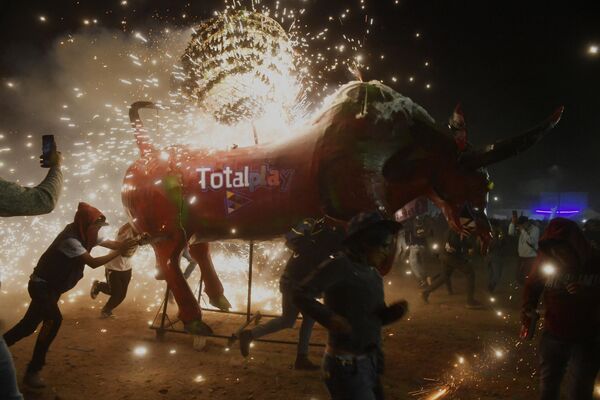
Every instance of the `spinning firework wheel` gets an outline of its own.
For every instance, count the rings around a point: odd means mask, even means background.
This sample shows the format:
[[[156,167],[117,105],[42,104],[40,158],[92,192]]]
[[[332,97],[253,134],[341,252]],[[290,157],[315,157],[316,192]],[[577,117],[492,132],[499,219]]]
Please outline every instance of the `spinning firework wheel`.
[[[288,35],[278,22],[262,14],[245,11],[238,11],[230,14],[224,14],[204,22],[195,30],[191,40],[182,58],[182,63],[186,76],[183,88],[185,94],[199,107],[215,117],[221,123],[232,125],[244,120],[254,120],[265,114],[265,106],[269,104],[279,104],[283,109],[290,107],[297,101],[299,93],[285,84],[290,75],[296,75],[296,68],[294,64],[294,53]]]

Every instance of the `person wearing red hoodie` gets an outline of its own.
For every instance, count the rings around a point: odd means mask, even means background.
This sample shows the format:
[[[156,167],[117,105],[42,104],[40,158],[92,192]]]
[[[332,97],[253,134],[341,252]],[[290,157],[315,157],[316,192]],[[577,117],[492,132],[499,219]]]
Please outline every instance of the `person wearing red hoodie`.
[[[105,216],[97,209],[85,203],[80,202],[73,223],[67,225],[42,255],[33,271],[28,284],[28,291],[32,299],[24,317],[11,329],[4,334],[5,342],[10,346],[33,333],[42,321],[42,326],[37,338],[32,358],[25,374],[24,382],[28,387],[41,388],[45,385],[39,374],[44,364],[49,347],[56,336],[62,321],[62,315],[58,306],[59,296],[74,287],[83,276],[83,271],[86,264],[93,268],[100,267],[118,256],[126,253],[136,245],[136,241],[131,239],[123,242],[103,241],[99,238],[99,229],[107,224]],[[114,250],[108,254],[100,257],[91,257],[90,252],[96,244]]]
[[[566,372],[568,377],[567,400],[592,400],[595,379],[600,367],[600,255],[575,222],[562,218],[557,218],[551,221],[539,242],[539,252],[525,286],[522,313],[523,332],[533,329],[532,318],[537,313],[536,308],[542,293],[545,307],[544,326],[539,345],[540,365],[540,399],[544,400],[559,399],[561,382]]]

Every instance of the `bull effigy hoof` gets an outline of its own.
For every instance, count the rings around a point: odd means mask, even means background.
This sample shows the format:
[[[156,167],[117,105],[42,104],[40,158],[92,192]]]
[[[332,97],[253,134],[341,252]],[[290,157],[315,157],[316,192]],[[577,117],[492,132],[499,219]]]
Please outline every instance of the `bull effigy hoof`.
[[[209,299],[209,303],[213,306],[219,309],[219,310],[228,312],[231,308],[232,307],[230,303],[224,295],[220,295],[219,297]]]
[[[195,320],[189,322],[184,325],[184,329],[189,333],[195,335],[204,335],[204,336],[213,334],[213,329],[201,320]]]

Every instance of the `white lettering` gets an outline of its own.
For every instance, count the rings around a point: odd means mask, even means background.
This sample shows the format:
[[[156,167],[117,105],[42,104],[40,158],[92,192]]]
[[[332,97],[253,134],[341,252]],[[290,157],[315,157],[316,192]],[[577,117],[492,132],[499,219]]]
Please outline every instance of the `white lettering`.
[[[230,188],[232,187],[231,180],[231,175],[233,171],[229,168],[231,167],[226,167],[224,171],[225,177],[225,184],[226,188]]]
[[[249,188],[252,193],[258,188],[265,187],[278,187],[283,191],[288,190],[293,170],[282,170],[271,168],[268,166],[262,165],[259,170],[261,172],[251,172],[250,167],[245,165],[242,170],[235,170],[230,167],[226,167],[222,170],[215,171],[210,167],[200,167],[195,169],[199,174],[199,182],[201,190],[214,190],[238,188]]]
[[[210,178],[211,188],[214,189],[221,189],[223,186],[223,174],[221,173],[212,173]],[[218,184],[217,182],[218,179]]]
[[[241,188],[245,187],[244,182],[244,174],[245,173],[237,171],[239,172],[235,172],[235,176],[233,182],[233,187],[236,188]]]
[[[197,171],[200,172],[200,185],[202,190],[206,190],[207,186],[206,179],[206,172],[209,172],[213,169],[209,168],[198,168]]]

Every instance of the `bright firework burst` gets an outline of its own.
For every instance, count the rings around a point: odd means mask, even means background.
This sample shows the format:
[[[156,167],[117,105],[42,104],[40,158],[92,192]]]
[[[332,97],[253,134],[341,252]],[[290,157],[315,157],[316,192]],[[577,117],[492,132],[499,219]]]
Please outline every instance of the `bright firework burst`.
[[[191,40],[182,58],[182,63],[185,74],[184,91],[195,104],[219,121],[228,125],[233,125],[245,120],[253,121],[264,116],[270,106],[271,110],[270,119],[279,115],[285,115],[287,123],[295,117],[292,113],[301,103],[301,78],[298,74],[295,64],[297,60],[289,37],[278,22],[263,14],[242,10],[229,12],[204,22],[195,29]]]

